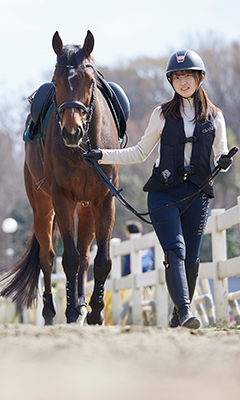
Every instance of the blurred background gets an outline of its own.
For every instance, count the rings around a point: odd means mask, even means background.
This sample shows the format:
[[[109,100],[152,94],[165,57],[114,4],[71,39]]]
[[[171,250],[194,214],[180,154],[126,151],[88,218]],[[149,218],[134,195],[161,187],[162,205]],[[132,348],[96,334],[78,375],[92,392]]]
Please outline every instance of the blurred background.
[[[213,1],[202,0],[200,4],[187,0],[166,2],[153,0],[144,1],[138,0],[122,0],[118,3],[108,0],[85,2],[81,1],[43,0],[0,0],[0,184],[0,224],[8,218],[15,219],[17,229],[9,233],[0,228],[0,270],[13,263],[22,253],[31,229],[32,219],[32,212],[25,193],[23,178],[24,144],[22,137],[26,117],[29,112],[29,106],[26,98],[42,84],[51,80],[55,62],[55,55],[51,43],[53,34],[58,30],[64,44],[73,43],[82,45],[88,29],[93,33],[95,40],[93,54],[97,67],[108,81],[112,81],[121,85],[130,100],[131,112],[127,130],[129,139],[128,146],[136,144],[146,129],[150,115],[156,105],[172,97],[173,92],[165,77],[166,63],[171,54],[178,50],[190,48],[200,54],[206,66],[206,78],[203,85],[211,101],[223,111],[227,125],[229,148],[240,145],[240,127],[239,123],[240,107],[240,27],[239,23],[240,5],[239,0]],[[156,150],[145,163],[120,167],[120,186],[123,196],[140,212],[146,211],[146,194],[141,190],[150,175],[156,156]],[[226,174],[219,174],[215,181],[215,199],[211,201],[211,208],[228,208],[234,206],[240,193],[240,180],[239,155],[237,155],[230,171]],[[112,237],[125,238],[125,221],[132,218],[132,214],[116,201],[116,219]],[[240,255],[239,228],[228,230],[228,258]],[[201,253],[201,261],[210,261],[210,238],[205,236]],[[153,229],[145,223],[143,234]],[[61,255],[62,249],[61,241],[56,254]]]

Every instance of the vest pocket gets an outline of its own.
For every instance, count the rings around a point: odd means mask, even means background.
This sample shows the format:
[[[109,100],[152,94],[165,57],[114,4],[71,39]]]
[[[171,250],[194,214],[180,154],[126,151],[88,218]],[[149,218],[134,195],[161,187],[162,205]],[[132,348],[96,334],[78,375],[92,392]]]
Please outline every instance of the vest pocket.
[[[166,185],[171,185],[174,181],[174,147],[173,147],[167,145],[163,146],[162,145],[160,163],[159,167],[154,170],[154,173],[157,174],[159,180]]]

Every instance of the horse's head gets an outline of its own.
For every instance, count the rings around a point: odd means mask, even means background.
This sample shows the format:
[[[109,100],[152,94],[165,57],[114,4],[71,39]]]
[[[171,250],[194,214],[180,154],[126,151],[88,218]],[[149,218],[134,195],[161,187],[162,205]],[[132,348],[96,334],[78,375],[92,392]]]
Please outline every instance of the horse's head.
[[[62,136],[67,146],[78,146],[81,139],[88,129],[93,110],[95,82],[94,77],[94,69],[91,63],[91,55],[94,45],[94,38],[91,32],[88,30],[83,47],[76,45],[68,45],[64,46],[58,32],[54,34],[52,42],[53,48],[57,56],[57,62],[52,81],[55,87],[55,96],[56,114],[61,127]]]

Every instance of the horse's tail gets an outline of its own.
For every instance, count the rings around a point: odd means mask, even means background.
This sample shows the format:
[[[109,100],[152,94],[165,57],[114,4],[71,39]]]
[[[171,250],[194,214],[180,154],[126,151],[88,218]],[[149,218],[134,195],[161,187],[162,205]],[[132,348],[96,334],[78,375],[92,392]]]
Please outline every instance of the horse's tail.
[[[35,235],[33,230],[28,241],[28,245],[25,252],[20,260],[15,263],[0,279],[0,283],[4,285],[4,288],[0,290],[0,296],[6,297],[11,297],[13,302],[18,299],[24,304],[28,307],[31,307],[34,301],[37,297],[38,291],[38,285],[40,270],[39,255],[39,251],[40,247]]]

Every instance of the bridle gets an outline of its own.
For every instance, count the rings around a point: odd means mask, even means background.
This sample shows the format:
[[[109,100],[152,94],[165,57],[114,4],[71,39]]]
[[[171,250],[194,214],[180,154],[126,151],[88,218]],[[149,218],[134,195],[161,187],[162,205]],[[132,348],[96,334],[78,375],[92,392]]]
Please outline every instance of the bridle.
[[[92,89],[91,98],[88,106],[85,105],[81,102],[72,100],[64,102],[59,107],[57,104],[56,97],[56,93],[54,93],[55,114],[60,127],[62,127],[62,122],[63,114],[66,109],[73,108],[78,110],[80,114],[82,122],[83,129],[84,131],[84,135],[88,136],[87,135],[92,117],[95,98],[95,81],[94,77],[91,81],[91,91]],[[56,66],[71,69],[76,69],[76,67],[67,65],[56,64]],[[87,62],[86,67],[91,67],[94,69],[93,65]],[[86,119],[84,119],[83,112],[86,114]]]

